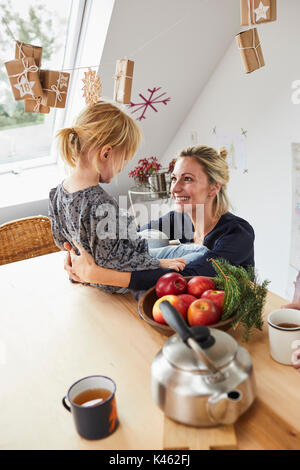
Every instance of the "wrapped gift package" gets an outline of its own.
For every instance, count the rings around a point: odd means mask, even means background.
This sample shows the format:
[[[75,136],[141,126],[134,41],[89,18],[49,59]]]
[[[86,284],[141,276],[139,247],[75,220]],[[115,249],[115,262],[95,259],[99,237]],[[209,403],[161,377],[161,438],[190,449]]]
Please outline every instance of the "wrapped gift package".
[[[59,108],[64,108],[66,104],[67,93],[69,84],[70,74],[65,72],[46,70],[40,70],[40,77],[43,89],[42,98],[42,105]]]
[[[114,101],[125,104],[130,104],[131,100],[132,81],[133,77],[134,62],[130,60],[126,59],[121,59],[117,61],[116,68],[115,80],[114,95]]]
[[[48,106],[44,106],[42,103],[42,97],[35,99],[29,99],[25,100],[25,112],[32,113],[39,113],[48,114],[50,111],[50,107]]]
[[[15,100],[20,100],[37,98],[42,95],[42,87],[40,81],[37,65],[35,63],[34,58],[30,57],[26,57],[22,59],[18,59],[6,62],[5,64],[11,85]]]
[[[236,37],[238,45],[241,55],[246,73],[250,73],[264,66],[265,64],[259,39],[257,29],[253,28],[243,32],[239,33]]]
[[[42,47],[36,46],[29,44],[25,44],[21,42],[18,41],[16,42],[15,59],[21,59],[25,57],[32,57],[34,60],[36,65],[39,67],[41,66],[42,51]]]
[[[245,26],[258,24],[267,22],[276,21],[277,17],[277,9],[276,0],[240,0],[241,21],[241,25],[245,25]]]

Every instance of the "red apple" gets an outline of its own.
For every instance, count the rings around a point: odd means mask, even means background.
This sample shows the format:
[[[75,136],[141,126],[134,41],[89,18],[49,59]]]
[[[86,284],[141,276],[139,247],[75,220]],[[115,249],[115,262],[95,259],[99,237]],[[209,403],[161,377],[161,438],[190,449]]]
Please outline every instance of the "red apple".
[[[195,296],[196,297],[200,298],[203,293],[207,290],[212,289],[216,289],[216,285],[212,279],[204,276],[194,276],[188,283],[187,289],[188,293]]]
[[[185,320],[186,320],[187,312],[187,308],[185,303],[178,297],[174,295],[167,295],[158,299],[155,303],[153,307],[152,313],[154,320],[158,322],[158,323],[167,324],[163,316],[159,306],[161,302],[165,300],[169,301],[171,305],[172,305],[176,308],[183,318]]]
[[[219,321],[221,317],[221,313],[217,306],[216,306],[210,299],[198,299],[191,304],[188,310],[187,319],[190,326],[207,325],[211,325],[215,324]]]
[[[159,278],[156,284],[156,293],[159,298],[166,295],[177,295],[186,292],[187,282],[185,278],[181,274],[177,273],[169,273],[164,275]]]
[[[192,302],[193,302],[198,299],[194,296],[189,294],[181,294],[177,296],[179,298],[186,304],[187,308],[188,310],[188,308]]]
[[[202,299],[208,299],[212,301],[219,309],[222,315],[223,313],[223,307],[225,292],[221,290],[206,290],[201,296]]]

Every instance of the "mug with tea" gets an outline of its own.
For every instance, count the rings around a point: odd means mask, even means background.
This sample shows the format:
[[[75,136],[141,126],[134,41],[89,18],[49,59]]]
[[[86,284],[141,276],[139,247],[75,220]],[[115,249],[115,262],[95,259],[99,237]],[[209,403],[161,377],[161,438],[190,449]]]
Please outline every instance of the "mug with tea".
[[[270,313],[267,320],[269,332],[270,352],[273,359],[283,364],[289,365],[293,364],[293,351],[300,346],[300,311],[295,309],[283,308],[282,309],[276,310]]]
[[[62,400],[63,405],[73,416],[77,432],[84,438],[92,440],[106,437],[113,433],[117,427],[118,423],[115,394],[116,392],[116,386],[113,380],[108,377],[99,375],[94,375],[83,378],[74,383],[69,389],[66,395]],[[68,399],[70,405],[66,404]]]

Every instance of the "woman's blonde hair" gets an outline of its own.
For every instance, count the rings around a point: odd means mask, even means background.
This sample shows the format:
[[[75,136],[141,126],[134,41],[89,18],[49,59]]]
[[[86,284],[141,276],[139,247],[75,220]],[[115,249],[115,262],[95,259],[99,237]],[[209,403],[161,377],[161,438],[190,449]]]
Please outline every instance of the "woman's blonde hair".
[[[62,157],[65,162],[73,168],[80,157],[93,150],[101,149],[105,145],[110,145],[113,149],[121,151],[119,164],[126,160],[130,160],[136,152],[142,136],[141,132],[135,121],[118,107],[110,103],[101,101],[96,104],[85,108],[78,116],[72,128],[66,128],[59,130],[56,136],[59,138],[60,152]],[[97,172],[99,173],[98,162],[97,154],[93,163]],[[116,167],[116,161],[113,166]]]
[[[218,192],[214,201],[214,214],[217,218],[228,212],[230,204],[226,191],[229,180],[229,172],[228,165],[226,162],[226,158],[228,153],[225,147],[220,147],[219,153],[213,148],[206,146],[197,146],[193,147],[189,147],[180,152],[179,157],[191,157],[201,165],[204,172],[207,175],[209,184],[213,184],[215,182],[221,184],[221,190]]]

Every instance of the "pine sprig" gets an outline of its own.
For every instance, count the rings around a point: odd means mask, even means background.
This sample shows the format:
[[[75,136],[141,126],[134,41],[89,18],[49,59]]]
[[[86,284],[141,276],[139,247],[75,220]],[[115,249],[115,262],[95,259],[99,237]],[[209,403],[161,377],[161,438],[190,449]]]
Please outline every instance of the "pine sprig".
[[[214,280],[218,289],[221,289],[225,291],[224,303],[222,320],[229,319],[234,313],[233,327],[236,328],[239,324],[243,325],[244,329],[243,339],[248,342],[251,330],[254,327],[261,330],[263,325],[262,313],[266,298],[269,281],[265,280],[260,284],[256,273],[253,267],[244,268],[239,266],[233,266],[226,260],[219,258],[219,259],[210,259],[217,274]]]

